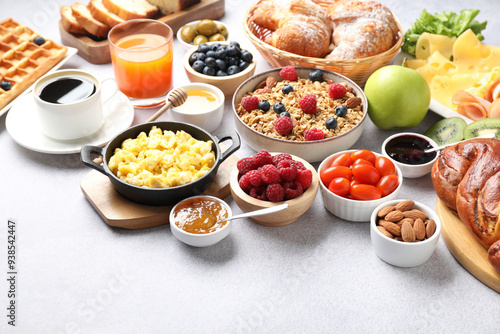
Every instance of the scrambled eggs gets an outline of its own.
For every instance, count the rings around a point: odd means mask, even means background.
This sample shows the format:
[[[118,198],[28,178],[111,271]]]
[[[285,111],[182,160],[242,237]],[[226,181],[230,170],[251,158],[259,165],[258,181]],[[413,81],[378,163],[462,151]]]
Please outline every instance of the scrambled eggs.
[[[121,148],[116,149],[108,164],[109,169],[120,179],[133,185],[154,188],[165,188],[183,185],[198,179],[207,173],[215,163],[215,155],[212,149],[212,141],[201,141],[194,138],[189,134],[183,131],[163,131],[154,125],[148,135],[143,131],[134,139],[129,138],[122,143]]]

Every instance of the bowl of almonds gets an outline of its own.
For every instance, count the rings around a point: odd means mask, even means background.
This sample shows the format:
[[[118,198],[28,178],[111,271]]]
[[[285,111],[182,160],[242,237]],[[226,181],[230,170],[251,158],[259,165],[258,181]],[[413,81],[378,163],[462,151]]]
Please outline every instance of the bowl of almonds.
[[[394,200],[382,204],[375,209],[371,215],[370,228],[371,241],[377,256],[384,261],[392,265],[400,267],[413,267],[418,266],[424,263],[432,256],[439,238],[441,230],[441,222],[437,214],[431,209],[425,205],[411,200]]]

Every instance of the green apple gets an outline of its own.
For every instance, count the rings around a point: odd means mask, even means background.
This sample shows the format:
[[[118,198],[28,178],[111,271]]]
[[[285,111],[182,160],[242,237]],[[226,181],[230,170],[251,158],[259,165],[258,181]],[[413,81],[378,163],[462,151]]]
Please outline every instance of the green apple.
[[[427,113],[431,98],[429,86],[423,76],[415,70],[401,66],[395,65],[390,65],[381,68],[374,72],[368,79],[365,86],[364,91],[368,101],[368,114],[373,123],[378,127],[385,130],[405,129],[415,127],[423,120]]]

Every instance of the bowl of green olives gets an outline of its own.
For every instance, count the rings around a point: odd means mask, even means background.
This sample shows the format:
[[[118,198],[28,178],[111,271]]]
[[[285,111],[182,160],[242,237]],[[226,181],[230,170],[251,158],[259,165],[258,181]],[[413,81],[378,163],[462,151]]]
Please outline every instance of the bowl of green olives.
[[[187,51],[194,46],[198,46],[199,44],[211,42],[223,42],[229,40],[229,34],[225,25],[219,21],[207,19],[193,21],[182,26],[177,32],[177,38]]]

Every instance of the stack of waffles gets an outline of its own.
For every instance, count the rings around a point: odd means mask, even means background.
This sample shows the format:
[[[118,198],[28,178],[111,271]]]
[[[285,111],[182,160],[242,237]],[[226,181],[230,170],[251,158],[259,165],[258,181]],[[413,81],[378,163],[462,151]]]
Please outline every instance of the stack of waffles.
[[[31,29],[17,22],[10,18],[0,21],[0,110],[8,104],[60,61],[66,54],[67,48],[57,44],[51,40],[43,38]]]

